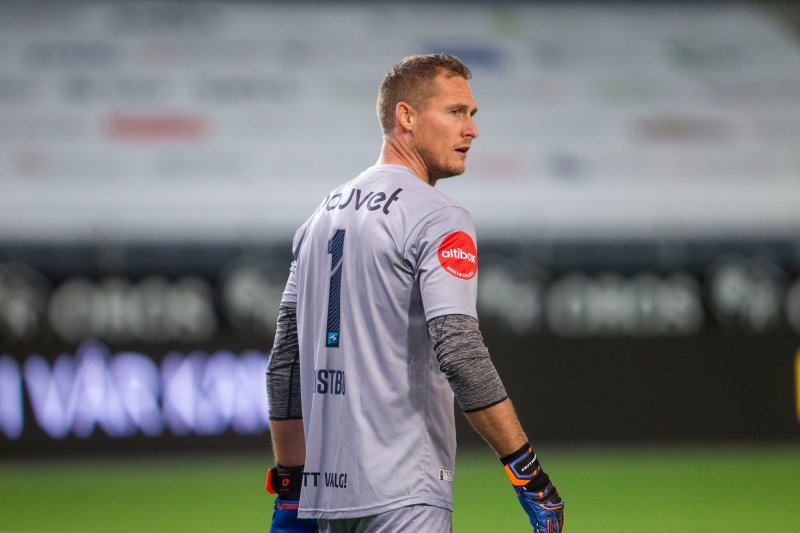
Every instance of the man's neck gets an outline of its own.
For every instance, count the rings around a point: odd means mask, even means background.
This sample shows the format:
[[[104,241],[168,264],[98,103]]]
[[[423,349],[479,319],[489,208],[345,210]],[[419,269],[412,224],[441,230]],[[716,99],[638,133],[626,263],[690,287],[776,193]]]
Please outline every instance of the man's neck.
[[[394,138],[384,138],[384,139],[379,157],[377,161],[378,164],[392,164],[404,166],[408,168],[422,181],[432,186],[435,186],[435,181],[430,180],[426,166],[417,153],[409,148],[406,144]]]

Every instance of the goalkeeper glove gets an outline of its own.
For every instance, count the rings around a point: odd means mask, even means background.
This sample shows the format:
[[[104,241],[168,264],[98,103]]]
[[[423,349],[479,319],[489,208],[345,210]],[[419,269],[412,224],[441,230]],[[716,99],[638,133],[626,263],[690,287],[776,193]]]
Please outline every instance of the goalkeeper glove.
[[[266,483],[267,492],[279,495],[275,500],[270,533],[318,533],[317,521],[313,519],[302,519],[298,518],[299,499],[301,490],[304,466],[286,467],[278,465],[268,471]]]
[[[564,524],[564,503],[557,490],[543,470],[536,455],[527,442],[523,447],[512,454],[501,459],[506,472],[515,488],[521,505],[528,515],[534,533],[562,533]]]

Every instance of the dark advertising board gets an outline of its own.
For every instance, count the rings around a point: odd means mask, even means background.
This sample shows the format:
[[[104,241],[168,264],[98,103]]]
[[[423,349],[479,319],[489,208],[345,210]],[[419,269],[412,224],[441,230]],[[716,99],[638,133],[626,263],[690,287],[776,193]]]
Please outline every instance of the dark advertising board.
[[[537,439],[576,442],[626,440],[786,439],[799,437],[797,370],[800,341],[800,278],[782,247],[740,248],[708,264],[701,254],[687,254],[696,259],[667,267],[641,246],[622,246],[606,259],[579,248],[559,250],[488,243],[481,259],[479,313],[487,345],[525,424]],[[289,247],[174,246],[105,250],[94,247],[4,247],[0,270],[0,447],[5,452],[156,450],[183,448],[263,446],[269,438],[265,373],[280,294],[288,268]],[[463,442],[478,441],[461,420]],[[576,257],[594,257],[581,263]]]

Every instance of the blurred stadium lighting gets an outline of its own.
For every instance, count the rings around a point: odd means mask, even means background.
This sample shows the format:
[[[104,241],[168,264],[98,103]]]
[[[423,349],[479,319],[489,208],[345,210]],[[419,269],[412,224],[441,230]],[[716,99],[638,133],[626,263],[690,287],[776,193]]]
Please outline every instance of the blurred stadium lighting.
[[[139,433],[151,437],[163,435],[166,426],[173,434],[219,435],[229,431],[240,434],[262,433],[268,427],[267,404],[264,379],[267,357],[261,352],[247,351],[238,356],[226,350],[212,353],[194,352],[187,355],[172,351],[159,367],[146,353],[122,352],[112,355],[107,347],[99,341],[87,341],[80,346],[74,355],[61,354],[51,366],[42,356],[33,355],[24,362],[22,374],[35,422],[50,438],[63,439],[71,433],[79,438],[89,438],[99,429],[109,437],[131,436]],[[23,390],[19,367],[13,359],[5,355],[0,358],[0,428],[8,439],[17,439],[23,430]]]
[[[94,343],[85,343],[74,357],[61,355],[51,368],[42,357],[34,355],[25,362],[24,375],[35,417],[41,428],[53,438],[64,438],[71,430],[78,437],[86,438],[94,432],[95,426],[99,426],[107,435],[117,437],[134,434],[135,430],[134,419],[141,419],[136,408],[133,419],[129,418],[118,386],[110,369],[107,350],[104,346]],[[148,376],[142,376],[145,383]]]
[[[208,356],[201,352],[193,352],[187,356],[177,353],[168,354],[162,365],[164,394],[163,405],[166,423],[174,434],[183,435],[192,432],[202,435],[215,435],[223,433],[230,427],[239,434],[255,433],[265,430],[268,425],[266,390],[264,384],[264,377],[267,361],[266,356],[254,351],[247,352],[240,358],[227,351],[220,351]]]

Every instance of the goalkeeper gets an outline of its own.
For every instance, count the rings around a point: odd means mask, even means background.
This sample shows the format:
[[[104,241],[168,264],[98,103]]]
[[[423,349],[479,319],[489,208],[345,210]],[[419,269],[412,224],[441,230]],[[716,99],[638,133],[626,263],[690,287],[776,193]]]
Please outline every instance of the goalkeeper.
[[[466,156],[478,134],[473,118],[478,109],[469,86],[470,71],[455,55],[435,54],[407,57],[391,68],[379,89],[377,110],[384,141],[377,163],[329,193],[295,235],[290,273],[280,305],[277,330],[267,372],[272,441],[277,465],[268,473],[268,490],[277,493],[271,532],[440,533],[452,531],[452,482],[456,471],[453,396],[473,426],[498,455],[535,533],[556,533],[563,530],[563,502],[524,433],[480,334],[476,309],[478,255],[474,222],[468,211],[434,187],[438,180],[464,173]]]

